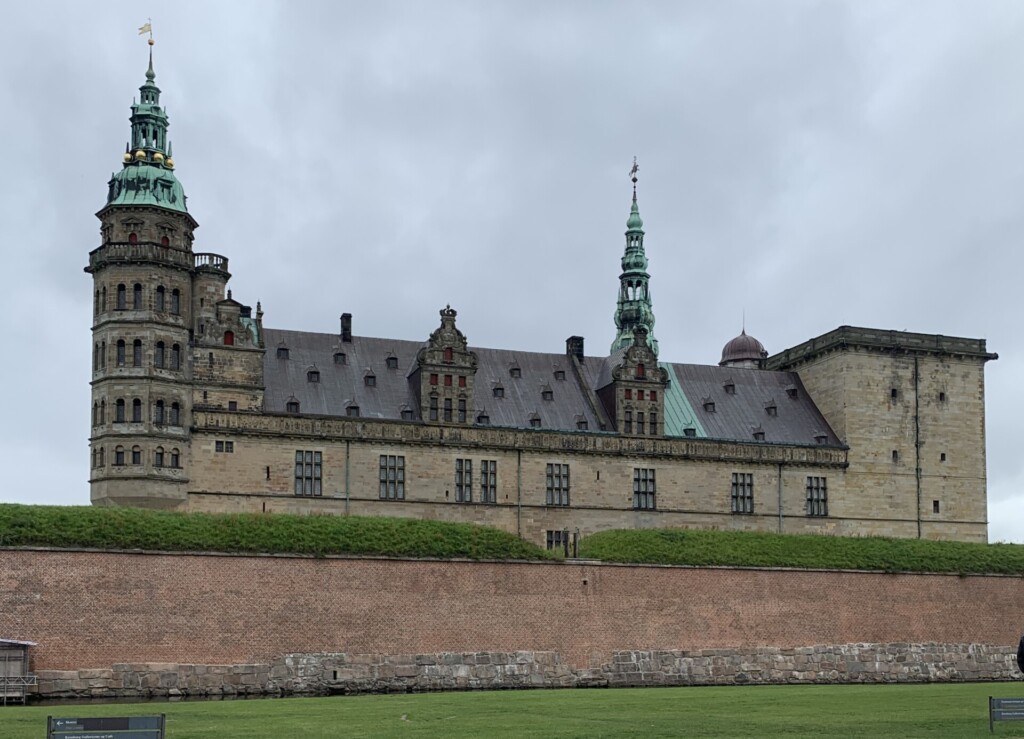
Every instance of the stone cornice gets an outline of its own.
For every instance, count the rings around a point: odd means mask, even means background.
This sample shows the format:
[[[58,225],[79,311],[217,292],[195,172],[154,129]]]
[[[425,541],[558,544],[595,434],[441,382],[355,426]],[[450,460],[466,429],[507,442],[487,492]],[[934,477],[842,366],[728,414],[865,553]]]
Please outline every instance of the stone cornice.
[[[998,359],[998,354],[987,352],[985,340],[888,330],[843,326],[770,357],[766,361],[766,370],[789,370],[834,350],[855,349],[901,354],[975,358],[984,361]]]
[[[258,436],[280,436],[369,443],[452,446],[558,453],[578,452],[611,456],[642,457],[661,457],[702,461],[727,461],[760,464],[794,464],[844,468],[848,465],[846,449],[832,446],[773,444],[769,443],[703,439],[625,437],[606,433],[579,433],[487,427],[463,427],[368,419],[237,412],[214,410],[194,410],[192,432],[228,433]]]

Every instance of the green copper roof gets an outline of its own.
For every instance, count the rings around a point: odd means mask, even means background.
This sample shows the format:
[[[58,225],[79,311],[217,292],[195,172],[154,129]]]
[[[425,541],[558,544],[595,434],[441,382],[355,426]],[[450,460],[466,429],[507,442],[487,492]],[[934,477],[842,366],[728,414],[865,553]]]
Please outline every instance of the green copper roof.
[[[639,214],[637,199],[634,191],[634,194],[630,214],[627,220],[627,227],[628,231],[641,231],[643,226],[643,222]]]
[[[131,138],[126,148],[122,170],[112,176],[108,184],[107,205],[152,205],[187,214],[186,196],[173,171],[174,165],[171,146],[167,138],[168,118],[165,110],[159,106],[160,90],[155,84],[151,49],[145,84],[140,87],[140,100],[131,107]]]
[[[686,437],[685,429],[693,427],[696,438],[707,438],[708,434],[698,419],[691,404],[682,389],[683,383],[675,368],[672,364],[660,362],[658,366],[668,370],[669,384],[664,393],[664,432],[666,436]]]

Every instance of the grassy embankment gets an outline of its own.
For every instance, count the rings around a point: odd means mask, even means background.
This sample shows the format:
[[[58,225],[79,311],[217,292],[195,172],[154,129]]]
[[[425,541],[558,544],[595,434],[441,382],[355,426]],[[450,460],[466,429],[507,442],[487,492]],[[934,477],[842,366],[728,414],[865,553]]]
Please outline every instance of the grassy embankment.
[[[449,559],[453,558],[539,560],[560,558],[560,553],[552,553],[497,529],[473,525],[412,519],[250,514],[189,514],[126,508],[67,507],[0,504],[0,546],[41,546],[169,551],[212,551],[234,553],[294,553],[321,556],[334,554]],[[674,529],[604,531],[583,538],[579,556],[611,562],[703,566],[775,567],[871,570],[889,572],[942,572],[966,574],[1024,574],[1024,546],[1011,544],[981,544],[919,540],[772,534]]]
[[[376,737],[723,737],[983,737],[988,736],[987,696],[1016,697],[1024,695],[1021,684],[983,684],[747,686],[647,689],[511,691],[288,699],[22,707],[0,708],[0,735],[7,739],[34,739],[45,734],[46,716],[69,717],[167,714],[167,736],[177,739]],[[996,724],[996,736],[1022,736],[1024,721]]]

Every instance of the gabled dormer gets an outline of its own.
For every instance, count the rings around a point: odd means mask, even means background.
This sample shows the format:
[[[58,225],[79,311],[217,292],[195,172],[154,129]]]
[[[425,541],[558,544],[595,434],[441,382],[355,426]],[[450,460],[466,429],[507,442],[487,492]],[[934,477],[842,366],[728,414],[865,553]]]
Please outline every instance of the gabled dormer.
[[[661,436],[664,432],[664,394],[669,382],[668,371],[658,365],[657,357],[651,346],[646,328],[637,325],[634,329],[632,343],[620,356],[619,360],[611,369],[609,382],[598,390],[598,396],[618,433],[631,436]]]
[[[477,354],[468,350],[466,337],[455,326],[456,311],[448,306],[440,312],[441,324],[430,336],[426,344],[418,353],[415,368],[409,378],[418,397],[421,417],[424,421],[439,423],[472,424],[473,394],[475,376],[478,364]]]

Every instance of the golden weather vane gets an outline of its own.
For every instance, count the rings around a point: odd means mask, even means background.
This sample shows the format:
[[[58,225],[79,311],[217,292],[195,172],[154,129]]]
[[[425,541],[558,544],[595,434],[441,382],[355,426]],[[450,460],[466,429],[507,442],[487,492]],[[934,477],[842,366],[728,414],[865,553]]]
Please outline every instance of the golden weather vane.
[[[147,18],[147,22],[141,26],[138,30],[138,35],[150,34],[149,35],[148,43],[151,47],[154,44],[152,26],[151,22],[151,18]]]

